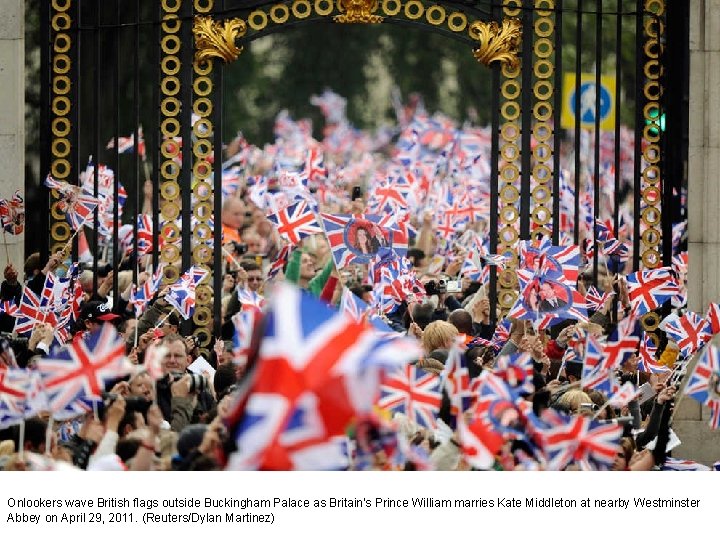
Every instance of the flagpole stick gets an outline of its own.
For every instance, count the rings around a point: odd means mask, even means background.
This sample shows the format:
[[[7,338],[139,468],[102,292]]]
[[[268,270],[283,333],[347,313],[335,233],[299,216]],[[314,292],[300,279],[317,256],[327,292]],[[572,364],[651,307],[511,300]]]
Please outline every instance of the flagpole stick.
[[[24,454],[25,432],[25,420],[24,417],[20,424],[19,431],[19,440],[18,445],[19,443],[18,453],[20,461],[24,463]]]
[[[99,416],[97,403],[94,399],[92,402],[93,413],[94,417],[95,420],[99,420]]]
[[[593,417],[592,419],[594,420],[598,419],[598,418],[604,410],[605,411],[610,405],[610,401],[608,400],[603,405],[596,413]]]
[[[154,328],[155,329],[159,328],[169,317],[175,310],[175,308],[173,307],[170,312],[157,323]]]
[[[46,455],[51,455],[51,447],[52,437],[54,418],[52,414],[51,414],[48,421],[47,425],[45,443],[46,446],[45,451]]]
[[[222,249],[223,253],[224,253],[229,257],[233,260],[232,261],[236,268],[234,269],[238,270],[242,268],[241,264],[240,263],[233,254],[231,254],[223,245]]]
[[[5,248],[6,256],[6,265],[10,265],[9,249],[8,247],[6,235],[6,231],[4,227],[2,227],[3,235],[3,240]]]

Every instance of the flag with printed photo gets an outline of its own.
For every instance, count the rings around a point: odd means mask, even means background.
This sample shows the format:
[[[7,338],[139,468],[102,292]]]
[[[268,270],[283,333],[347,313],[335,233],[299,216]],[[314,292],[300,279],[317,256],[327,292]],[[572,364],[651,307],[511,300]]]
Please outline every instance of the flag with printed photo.
[[[351,264],[366,264],[384,247],[391,247],[392,237],[392,231],[380,225],[383,220],[382,216],[368,215],[334,215],[321,213],[325,231],[337,268],[341,269]]]
[[[17,235],[24,233],[25,223],[25,207],[24,200],[19,189],[11,199],[0,199],[0,225],[8,234]]]
[[[82,226],[92,219],[94,211],[100,203],[100,199],[78,186],[73,186],[65,182],[56,180],[49,176],[45,180],[46,187],[59,191],[61,199],[58,206],[59,210],[65,214],[67,221],[73,230],[77,230]]]

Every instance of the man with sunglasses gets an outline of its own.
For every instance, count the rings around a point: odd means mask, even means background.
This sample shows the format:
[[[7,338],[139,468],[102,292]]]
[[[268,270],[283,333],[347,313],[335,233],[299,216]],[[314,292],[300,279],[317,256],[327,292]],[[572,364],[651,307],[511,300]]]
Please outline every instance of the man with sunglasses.
[[[246,287],[252,292],[259,293],[263,283],[263,276],[261,268],[254,262],[250,261],[244,262],[241,265],[247,276],[247,280]]]

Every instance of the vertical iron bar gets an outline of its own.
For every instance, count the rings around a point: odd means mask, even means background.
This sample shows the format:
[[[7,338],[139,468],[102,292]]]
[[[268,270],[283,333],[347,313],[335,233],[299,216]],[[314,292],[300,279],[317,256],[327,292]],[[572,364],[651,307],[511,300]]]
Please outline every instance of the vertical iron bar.
[[[44,183],[45,178],[50,172],[51,161],[50,154],[50,70],[50,51],[52,44],[50,22],[50,3],[40,2],[40,48],[41,60],[40,101],[41,105],[39,138],[40,150],[40,169],[37,196],[34,189],[29,189],[28,177],[25,182],[25,193],[32,196],[26,198],[27,208],[35,207],[49,210],[38,212],[36,216],[28,212],[31,221],[37,219],[38,229],[48,234],[38,234],[36,239],[26,238],[25,257],[29,256],[33,245],[37,246],[41,261],[48,261],[50,246],[50,214],[51,196],[48,189]],[[34,206],[33,202],[41,203]]]
[[[620,193],[621,161],[620,157],[621,149],[620,141],[621,133],[621,99],[622,95],[621,90],[621,75],[622,77],[621,62],[622,18],[622,0],[617,0],[618,7],[616,19],[615,54],[616,59],[615,82],[615,129],[614,152],[614,166],[615,170],[614,181],[614,231],[619,235],[620,207]]]
[[[621,84],[622,72],[621,49],[623,18],[623,0],[617,0],[617,5],[615,45],[616,68],[615,73],[615,129],[614,152],[614,170],[615,168],[613,197],[614,229],[619,236],[620,208],[621,203],[620,196],[621,161],[620,157],[621,147],[620,141],[621,133]],[[610,314],[612,323],[617,322],[618,308],[617,310],[619,294],[615,294],[613,298],[612,309]]]
[[[490,198],[490,252],[496,255],[498,244],[498,215],[499,151],[500,119],[500,68],[497,64],[492,67],[492,101],[491,108],[492,112],[491,151]],[[489,293],[490,303],[490,319],[494,324],[497,319],[497,267],[493,265],[490,268],[490,289]]]
[[[181,85],[180,93],[181,109],[182,164],[180,176],[182,229],[181,257],[182,271],[187,271],[192,264],[192,229],[191,225],[192,209],[192,176],[193,160],[192,129],[193,75],[193,37],[191,31],[191,19],[194,10],[193,1],[185,0],[182,7],[182,15],[184,19],[180,33],[182,42],[181,59],[181,71],[180,75]],[[192,321],[182,321],[183,331],[188,336],[192,331]]]
[[[520,239],[530,239],[530,205],[531,195],[530,191],[531,179],[531,150],[531,141],[533,117],[532,112],[532,90],[533,67],[532,63],[533,51],[533,40],[528,37],[534,35],[533,24],[533,18],[534,14],[532,0],[525,0],[525,8],[523,12],[523,35],[527,37],[522,42],[522,86],[523,90],[521,98],[521,186],[520,209]]]
[[[554,96],[553,141],[553,224],[553,245],[560,245],[560,201],[561,197],[560,188],[562,131],[561,126],[561,120],[563,101],[563,74],[562,51],[562,28],[563,0],[557,0],[555,11],[555,42],[554,46],[555,58],[555,69],[554,80],[555,92]]]
[[[94,36],[95,53],[94,64],[94,124],[94,129],[93,140],[91,146],[93,149],[93,170],[94,174],[93,189],[93,195],[97,198],[99,189],[99,163],[100,141],[100,121],[101,113],[100,100],[101,86],[100,67],[101,63],[100,44],[101,2],[91,2],[92,9],[94,10],[94,19],[95,23]],[[93,292],[97,292],[98,284],[99,240],[99,212],[97,206],[94,211],[93,220],[94,225],[93,230]]]
[[[71,123],[74,127],[72,136],[73,140],[71,151],[70,160],[78,177],[80,173],[83,169],[82,158],[80,151],[81,145],[82,131],[80,127],[82,119],[81,111],[82,95],[82,88],[81,79],[83,71],[82,66],[82,40],[83,32],[79,30],[82,26],[82,7],[79,1],[74,6],[75,12],[73,18],[76,22],[78,30],[73,44],[74,48],[71,73],[69,75],[72,82],[71,84],[70,97],[72,105],[71,112]],[[78,237],[74,236],[71,252],[71,257],[74,262],[78,259]],[[49,69],[49,65],[43,63],[41,70]],[[41,130],[46,129],[47,124],[42,124]]]
[[[633,271],[639,270],[640,254],[640,205],[642,185],[641,176],[641,153],[643,134],[643,128],[642,124],[644,120],[642,101],[643,101],[643,65],[644,61],[643,44],[643,27],[644,5],[643,0],[636,0],[636,63],[635,86],[636,90],[635,103],[635,128],[634,151],[634,175],[633,246]]]
[[[661,132],[662,154],[662,205],[661,209],[662,229],[662,254],[664,267],[671,265],[673,253],[673,224],[688,218],[681,200],[686,178],[686,169],[688,142],[688,129],[689,51],[687,45],[689,38],[689,3],[667,2],[666,23],[666,45],[662,50],[661,65],[664,72],[660,79],[663,90],[661,102],[665,117],[665,131]]]
[[[223,144],[224,90],[224,66],[218,61],[215,66],[214,99],[214,117],[213,122],[214,130],[214,149],[215,155],[213,199],[213,269],[213,287],[216,292],[222,290],[223,268],[224,257],[222,251],[222,223],[221,219],[222,207],[222,197],[223,153],[222,148]],[[221,319],[221,295],[216,293],[213,299],[213,308],[214,320],[213,331],[215,336],[219,339],[221,335],[221,327],[223,323]],[[225,4],[224,0],[217,0],[216,9],[220,11],[224,10]]]
[[[602,107],[602,82],[601,78],[602,74],[602,23],[603,19],[602,0],[596,0],[596,9],[595,24],[596,28],[595,45],[595,94],[594,129],[595,135],[594,158],[593,188],[594,196],[594,222],[600,215],[600,151],[602,134],[600,128],[600,115]],[[598,282],[598,267],[599,257],[593,257],[593,281],[597,287]],[[593,225],[593,245],[597,245],[597,228]]]
[[[160,152],[161,138],[161,122],[162,114],[160,108],[160,88],[162,77],[160,65],[162,53],[161,48],[162,31],[161,24],[157,22],[154,26],[155,45],[153,48],[155,52],[155,57],[152,65],[155,70],[156,76],[153,89],[153,111],[155,111],[155,127],[152,131],[151,147],[152,151],[147,154],[153,156],[152,181],[152,206],[153,238],[152,260],[153,272],[158,268],[160,251],[159,247],[160,231],[160,209],[159,205],[160,191],[159,185],[161,156]],[[155,12],[158,20],[162,20],[162,8],[159,2]]]
[[[118,269],[122,255],[119,248],[119,177],[120,173],[119,168],[119,131],[120,115],[119,88],[121,83],[120,78],[121,46],[122,30],[120,24],[121,20],[120,15],[120,0],[115,0],[115,5],[114,16],[115,26],[113,34],[113,39],[115,54],[113,97],[114,109],[113,130],[113,134],[115,142],[115,148],[113,164],[114,171],[113,180],[113,196],[114,203],[113,207],[112,254],[111,264],[113,269]],[[112,290],[113,299],[118,300],[118,276],[114,275]]]
[[[133,125],[134,141],[134,155],[133,172],[132,176],[134,193],[134,211],[132,224],[133,228],[133,244],[134,264],[132,264],[133,279],[133,283],[137,284],[138,278],[139,253],[138,252],[138,222],[137,218],[141,213],[142,196],[144,190],[139,180],[140,156],[140,85],[139,81],[140,77],[139,68],[140,34],[140,0],[135,0],[135,9],[134,45],[133,60],[133,85],[134,121]]]
[[[582,0],[578,0],[577,5],[576,21],[575,66],[575,96],[574,100],[575,132],[574,138],[575,162],[575,167],[574,188],[575,192],[574,223],[574,243],[579,245],[580,224],[579,226],[580,216],[581,176],[582,176],[580,151],[581,149],[581,120],[580,97],[581,87],[582,59],[581,55],[582,49],[582,14],[583,4]]]

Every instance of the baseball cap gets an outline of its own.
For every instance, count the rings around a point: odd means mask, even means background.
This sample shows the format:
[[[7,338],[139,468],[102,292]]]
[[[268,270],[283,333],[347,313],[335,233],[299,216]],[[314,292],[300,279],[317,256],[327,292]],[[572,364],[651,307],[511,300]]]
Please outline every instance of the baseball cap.
[[[86,321],[92,321],[96,322],[99,321],[106,322],[113,321],[121,317],[118,314],[112,313],[111,309],[104,303],[97,301],[92,301],[85,304],[81,309],[81,318]]]

